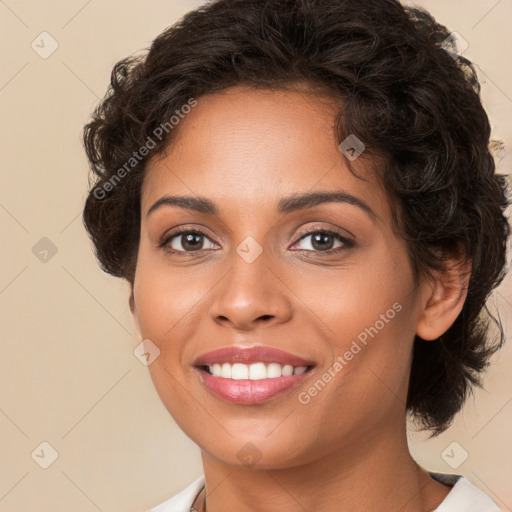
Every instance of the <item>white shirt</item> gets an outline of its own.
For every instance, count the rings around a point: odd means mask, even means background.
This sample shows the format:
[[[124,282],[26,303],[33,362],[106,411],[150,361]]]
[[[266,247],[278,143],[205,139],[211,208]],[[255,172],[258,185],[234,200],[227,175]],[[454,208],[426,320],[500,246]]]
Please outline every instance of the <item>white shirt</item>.
[[[490,497],[464,477],[457,475],[448,475],[430,472],[430,475],[435,479],[448,485],[453,485],[452,489],[440,505],[433,512],[498,512],[501,510],[498,506]],[[178,494],[161,504],[153,508],[149,512],[191,512],[192,505],[204,486],[205,481],[204,476],[201,476]]]

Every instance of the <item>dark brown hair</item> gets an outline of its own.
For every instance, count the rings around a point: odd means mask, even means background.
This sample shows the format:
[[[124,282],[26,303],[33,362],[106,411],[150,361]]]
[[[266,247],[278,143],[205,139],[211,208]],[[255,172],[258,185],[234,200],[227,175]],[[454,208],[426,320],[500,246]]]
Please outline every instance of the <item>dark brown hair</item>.
[[[509,229],[504,213],[507,203],[504,178],[495,173],[495,163],[490,150],[490,124],[479,97],[480,87],[471,62],[456,54],[450,32],[422,9],[403,7],[396,0],[216,0],[188,14],[157,37],[146,54],[129,56],[114,65],[109,89],[84,130],[85,149],[93,172],[91,187],[85,206],[84,220],[103,270],[133,283],[140,230],[140,197],[146,161],[162,152],[173,138],[171,118],[183,115],[183,106],[205,95],[239,84],[278,90],[302,83],[325,91],[343,101],[336,132],[339,143],[350,133],[365,143],[367,153],[385,156],[387,164],[379,175],[400,216],[400,235],[407,241],[413,269],[418,277],[442,269],[447,257],[462,253],[472,264],[467,297],[462,312],[448,331],[433,343],[415,338],[407,407],[424,428],[431,429],[435,435],[448,427],[474,385],[481,385],[481,372],[505,339],[499,323],[494,337],[485,304],[488,296],[503,278]],[[152,146],[148,156],[133,158],[140,148]]]

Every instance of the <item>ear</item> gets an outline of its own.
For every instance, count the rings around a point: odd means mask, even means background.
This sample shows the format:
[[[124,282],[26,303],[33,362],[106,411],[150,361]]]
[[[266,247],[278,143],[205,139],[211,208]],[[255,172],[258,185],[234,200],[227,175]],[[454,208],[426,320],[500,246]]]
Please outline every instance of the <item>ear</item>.
[[[134,298],[133,284],[131,284],[130,287],[129,305],[132,316],[133,317],[136,328],[139,334],[141,334],[141,330],[139,321],[138,316],[138,314]]]
[[[471,262],[465,259],[447,260],[444,270],[433,272],[432,278],[422,283],[422,309],[415,333],[424,340],[434,340],[446,332],[455,321],[462,309],[467,296],[468,286],[471,270]]]

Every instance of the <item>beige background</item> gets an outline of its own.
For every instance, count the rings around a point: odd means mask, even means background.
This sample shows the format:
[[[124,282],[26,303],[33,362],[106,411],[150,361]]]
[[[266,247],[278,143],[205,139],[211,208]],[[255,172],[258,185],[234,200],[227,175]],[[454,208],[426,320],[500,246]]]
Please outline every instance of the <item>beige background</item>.
[[[93,0],[51,1],[0,0],[0,20],[2,65],[0,69],[1,151],[0,223],[2,234],[0,285],[1,326],[0,397],[0,511],[19,512],[73,511],[134,512],[144,510],[177,492],[202,473],[198,449],[177,427],[156,396],[146,368],[131,353],[137,342],[128,308],[126,284],[99,271],[79,217],[87,186],[87,165],[81,145],[81,130],[95,104],[105,92],[113,62],[148,45],[158,33],[200,2],[196,0],[108,1]],[[512,343],[497,356],[486,380],[487,391],[477,391],[451,429],[433,441],[411,433],[411,449],[421,464],[434,471],[462,473],[493,497],[506,510],[512,510],[512,441]],[[470,44],[464,54],[479,63],[484,96],[496,136],[508,145],[499,164],[502,173],[511,169],[512,125],[512,30],[512,0],[417,1]],[[494,296],[510,340],[512,333],[512,277],[508,279]],[[56,51],[44,60],[30,45],[45,30],[59,43]],[[50,461],[51,448],[38,446],[45,440],[58,452],[58,459],[46,470],[37,465]],[[454,470],[445,460],[461,462],[465,449],[469,458]],[[46,236],[58,251],[54,255],[48,241],[38,242]]]

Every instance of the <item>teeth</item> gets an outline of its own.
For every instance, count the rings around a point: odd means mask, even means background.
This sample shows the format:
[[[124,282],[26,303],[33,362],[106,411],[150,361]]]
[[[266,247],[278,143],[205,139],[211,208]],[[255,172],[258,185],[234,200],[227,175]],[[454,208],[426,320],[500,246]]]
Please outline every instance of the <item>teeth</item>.
[[[231,364],[227,363],[224,363],[222,366],[221,372],[220,376],[224,378],[231,378]],[[214,375],[219,376],[218,374],[214,374]]]
[[[244,364],[236,363],[231,366],[231,378],[235,380],[249,379],[249,367]]]
[[[282,369],[282,375],[285,376],[289,376],[293,375],[293,366],[289,365],[285,365]]]
[[[258,362],[249,365],[238,363],[233,364],[227,363],[220,364],[216,363],[208,367],[210,372],[213,376],[238,380],[257,380],[302,374],[307,370],[307,367],[294,367],[291,365],[283,365],[276,363],[272,363],[266,364],[262,362]]]
[[[251,364],[249,367],[248,378],[251,380],[258,380],[267,378],[267,368],[265,364],[263,363],[254,363],[256,364]]]
[[[267,368],[267,378],[272,378],[281,377],[282,375],[282,367],[280,364],[276,363],[270,363]]]

